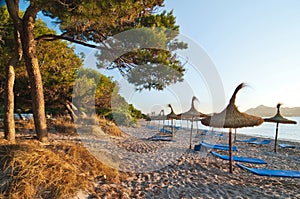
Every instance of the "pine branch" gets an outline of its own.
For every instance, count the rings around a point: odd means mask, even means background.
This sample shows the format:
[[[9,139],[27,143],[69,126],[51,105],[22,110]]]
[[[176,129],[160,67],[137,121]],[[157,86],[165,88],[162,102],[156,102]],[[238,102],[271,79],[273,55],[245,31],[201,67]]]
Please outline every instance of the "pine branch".
[[[97,48],[99,46],[92,44],[91,44],[81,41],[75,39],[70,37],[65,37],[66,33],[64,33],[60,35],[50,34],[41,35],[34,40],[39,41],[43,40],[47,41],[62,40],[64,40],[69,41],[73,43],[79,44],[87,47],[93,48]]]

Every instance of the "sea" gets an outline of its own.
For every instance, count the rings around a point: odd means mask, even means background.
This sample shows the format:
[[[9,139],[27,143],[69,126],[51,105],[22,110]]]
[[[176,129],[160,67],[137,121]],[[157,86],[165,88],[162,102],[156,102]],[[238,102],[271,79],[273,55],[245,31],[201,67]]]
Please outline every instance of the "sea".
[[[283,140],[295,142],[299,142],[300,144],[300,117],[285,117],[288,119],[293,120],[297,122],[297,124],[279,124],[278,135],[278,140]],[[250,128],[242,128],[237,130],[237,133],[248,135],[251,135],[259,137],[271,138],[275,139],[276,123],[265,122],[259,126]]]
[[[293,120],[297,122],[297,124],[279,124],[278,135],[278,140],[286,141],[299,142],[300,144],[300,117],[285,117],[288,119]],[[246,135],[251,136],[274,139],[275,137],[276,123],[265,122],[260,125],[261,126],[243,128],[237,129],[237,134],[242,134]],[[185,128],[190,128],[191,124],[190,122],[186,121],[176,120],[175,122],[175,126],[179,126]],[[197,121],[199,122],[194,122],[194,128],[211,130],[210,129],[210,128],[201,124],[201,122]],[[32,114],[24,114],[23,116],[29,119],[33,117]],[[215,129],[213,130],[224,132],[228,132],[228,130],[224,129]],[[164,124],[167,125],[171,125],[169,121],[165,121]],[[18,118],[18,114],[15,114],[15,117]],[[158,122],[157,120],[156,123]]]
[[[278,135],[278,140],[286,141],[299,142],[300,144],[300,117],[285,117],[288,119],[293,120],[297,122],[297,124],[279,124]],[[275,139],[276,123],[263,122],[260,126],[253,127],[249,127],[237,129],[237,134],[243,134],[248,136],[252,136],[266,138],[268,138]],[[186,121],[175,120],[175,126],[179,126],[185,128],[190,128],[191,124],[190,122]],[[194,122],[194,128],[211,130],[211,128],[205,126],[200,123],[202,122]],[[228,132],[228,130],[226,129],[215,129],[213,130],[224,132]],[[165,121],[165,125],[170,125],[170,121]]]

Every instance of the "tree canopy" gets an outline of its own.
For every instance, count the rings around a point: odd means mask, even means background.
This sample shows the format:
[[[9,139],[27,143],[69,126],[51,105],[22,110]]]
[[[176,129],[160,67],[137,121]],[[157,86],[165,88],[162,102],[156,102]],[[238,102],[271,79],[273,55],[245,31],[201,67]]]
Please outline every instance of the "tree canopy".
[[[159,12],[163,5],[163,0],[132,1],[128,0],[119,1],[115,0],[98,1],[94,0],[90,1],[83,1],[79,2],[71,1],[38,1],[37,6],[41,7],[44,14],[52,18],[56,24],[58,24],[62,33],[61,35],[49,34],[42,35],[36,39],[50,40],[59,39],[64,39],[72,42],[99,49],[98,58],[98,68],[116,69],[131,83],[135,85],[137,90],[148,89],[156,89],[161,90],[169,85],[183,80],[184,68],[180,60],[174,52],[174,50],[187,48],[187,45],[174,39],[179,33],[179,26],[176,25],[176,21],[172,11],[168,13],[165,11]],[[122,47],[126,53],[117,56],[114,60],[107,61],[107,56],[106,52],[113,55],[113,51],[121,47],[115,45],[117,42],[113,36],[124,31],[143,27],[150,27],[154,29],[142,35],[144,41],[155,43],[158,48],[154,49],[139,49],[138,46],[142,42],[133,37],[129,44],[123,42]],[[130,52],[126,51],[127,45],[134,45],[138,47]],[[137,73],[144,74],[142,80],[136,78]],[[162,70],[161,73],[153,73],[153,70],[157,71]],[[132,70],[136,68],[140,69]],[[147,67],[142,66],[147,65]]]
[[[172,13],[172,11],[168,13],[164,11],[160,14],[152,15],[148,15],[136,21],[136,27],[135,31],[130,31],[122,33],[107,39],[105,45],[99,47],[100,51],[97,55],[99,68],[118,69],[122,76],[135,86],[137,90],[149,89],[155,89],[162,90],[166,87],[179,81],[182,81],[185,70],[181,61],[174,51],[187,48],[188,45],[175,39],[179,32],[179,28],[175,23],[175,18]]]
[[[72,90],[76,76],[76,70],[82,67],[83,57],[79,57],[74,51],[74,47],[70,46],[70,43],[58,40],[51,42],[40,41],[37,45],[37,55],[40,65],[45,95],[45,99],[47,106],[47,110],[51,107],[55,107],[61,111],[62,105],[65,99],[71,98]],[[23,59],[15,69],[16,76],[15,87],[16,109],[29,110],[31,106],[31,102],[29,78],[25,66],[24,60]],[[6,61],[13,50],[14,39],[12,39],[13,31],[12,24],[7,11],[3,6],[0,11],[0,15],[2,19],[0,23],[2,27],[6,27],[3,30],[4,33],[2,37],[4,45],[0,46],[3,52],[0,56],[0,70],[4,73]],[[36,24],[35,33],[38,36],[44,34],[56,33],[55,31],[48,28],[44,21],[37,20]],[[1,77],[1,85],[0,94],[3,95],[4,87],[4,78]]]
[[[19,12],[19,0],[5,0],[14,29],[15,51],[15,55],[10,54],[11,61],[6,68],[7,74],[5,101],[10,104],[4,119],[7,124],[12,128],[11,122],[13,106],[13,94],[12,90],[14,82],[14,69],[18,64],[23,56],[29,79],[35,128],[39,140],[43,142],[47,140],[47,128],[45,114],[45,107],[43,82],[41,72],[41,67],[39,63],[38,50],[38,43],[42,41],[47,41],[64,40],[94,48],[100,49],[100,56],[104,55],[108,52],[114,54],[112,47],[106,44],[110,42],[118,44],[124,42],[113,37],[117,34],[134,28],[151,27],[153,31],[149,31],[139,39],[152,43],[160,44],[160,46],[150,47],[144,47],[140,45],[138,40],[131,40],[118,47],[122,47],[124,53],[112,60],[106,60],[99,57],[99,62],[105,61],[112,64],[106,66],[100,63],[100,67],[117,68],[121,73],[125,77],[140,90],[145,88],[150,89],[161,89],[170,84],[182,80],[184,69],[175,52],[176,49],[186,48],[185,44],[178,42],[175,38],[178,33],[178,26],[175,25],[175,18],[172,13],[158,12],[163,6],[163,0],[139,0],[135,1],[127,0],[83,0],[79,1],[65,0],[29,0],[29,5],[24,12],[24,15]],[[177,71],[177,74],[166,75],[165,78],[160,78],[160,73],[144,73],[142,75],[152,77],[138,82],[136,77],[130,79],[130,73],[141,64],[152,65],[155,67],[163,65]],[[53,19],[53,22],[60,26],[61,32],[60,36],[53,32],[44,33],[40,35],[36,32],[37,22],[37,14],[40,12]],[[128,44],[134,47],[127,52]],[[55,69],[54,69],[50,75],[56,75]],[[62,65],[51,62],[57,66]],[[53,84],[51,81],[46,83]],[[55,81],[64,81],[56,79]],[[160,80],[157,84],[156,80]],[[54,88],[54,92],[58,90]],[[48,93],[51,95],[52,91]]]

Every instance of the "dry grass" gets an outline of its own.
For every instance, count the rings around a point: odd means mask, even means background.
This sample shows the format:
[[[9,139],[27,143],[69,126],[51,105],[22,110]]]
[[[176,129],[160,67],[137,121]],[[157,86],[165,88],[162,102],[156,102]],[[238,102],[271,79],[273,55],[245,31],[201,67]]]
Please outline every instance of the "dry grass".
[[[80,191],[85,191],[91,194],[94,193],[95,180],[103,179],[105,174],[107,183],[117,183],[127,175],[110,168],[103,164],[91,154],[88,150],[78,143],[53,141],[50,144],[44,145],[33,139],[24,139],[23,132],[28,132],[34,129],[33,121],[16,121],[16,128],[20,134],[17,137],[16,144],[10,144],[0,138],[0,198],[69,198],[74,196]],[[113,123],[95,116],[95,117],[88,119],[91,133],[96,133],[100,131],[113,136],[121,136],[126,135]],[[48,130],[53,133],[66,135],[77,135],[75,124],[64,117],[60,117],[48,121]]]
[[[60,198],[63,196],[69,196],[73,195],[81,188],[82,184],[77,184],[80,177],[76,175],[76,168],[72,165],[62,160],[52,151],[37,147],[31,144],[24,144],[20,145],[7,145],[1,146],[0,151],[1,168],[3,168],[2,181],[1,191],[7,196],[11,198],[33,198],[37,197],[48,198]]]
[[[48,131],[62,134],[67,135],[77,135],[76,128],[74,122],[72,122],[69,118],[62,116],[60,116],[54,119],[47,120]]]
[[[16,133],[17,132],[23,132],[25,130],[33,130],[34,128],[34,123],[33,119],[29,120],[15,120]],[[2,121],[0,121],[0,129],[4,129],[4,122]]]
[[[21,133],[25,130],[33,131],[34,129],[34,120],[32,119],[30,120],[15,120],[16,132],[21,132]]]
[[[2,141],[0,144],[0,195],[10,198],[68,198],[74,196],[79,190],[89,190],[90,194],[93,190],[93,183],[92,183],[97,176],[106,175],[109,182],[110,181],[119,181],[120,175],[117,171],[107,167],[100,162],[88,152],[85,148],[78,144],[66,143],[50,144],[52,145],[43,146],[36,141],[31,140],[27,140],[14,145],[9,145]]]
[[[103,131],[107,134],[112,136],[116,136],[120,137],[125,136],[125,133],[120,130],[115,124],[104,119],[99,119],[99,123]]]
[[[93,156],[85,147],[79,144],[67,143],[64,144],[61,144],[49,145],[48,148],[55,152],[58,156],[70,163],[74,165],[80,170],[81,174],[82,175],[94,178],[100,176],[106,175],[108,181],[113,182],[118,182],[121,176],[122,179],[123,175],[119,176],[120,175],[118,171],[110,168],[101,163],[98,159]]]
[[[112,136],[125,136],[125,133],[124,133],[112,122],[102,118],[96,115],[92,115],[94,116],[83,118],[81,118],[76,121],[76,125],[70,120],[65,117],[61,116],[51,120],[48,120],[48,128],[50,132],[58,133],[66,135],[77,135],[76,126],[78,129],[79,127],[81,132],[92,133],[100,127],[104,133],[105,133]]]

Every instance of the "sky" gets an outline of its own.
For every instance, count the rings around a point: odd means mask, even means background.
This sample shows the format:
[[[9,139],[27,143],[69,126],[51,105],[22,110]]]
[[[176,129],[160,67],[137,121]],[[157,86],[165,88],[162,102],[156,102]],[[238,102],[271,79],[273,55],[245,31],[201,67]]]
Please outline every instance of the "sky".
[[[286,107],[300,106],[300,36],[300,1],[294,0],[245,0],[241,1],[237,0],[227,0],[229,1],[215,0],[208,1],[202,0],[176,1],[166,0],[166,10],[173,9],[177,22],[180,26],[181,33],[189,37],[202,46],[213,61],[221,77],[223,83],[226,99],[228,101],[235,87],[242,82],[246,82],[249,86],[245,88],[238,94],[237,101],[238,107],[243,110],[260,105],[275,106],[279,101]]]
[[[108,75],[115,75],[121,87],[120,92],[127,100],[145,113],[157,112],[163,108],[168,114],[167,104],[171,103],[176,113],[182,112],[189,109],[193,94],[199,99],[196,103],[196,107],[204,113],[219,112],[226,106],[234,90],[240,83],[245,82],[248,86],[240,91],[236,100],[236,104],[241,111],[261,105],[275,107],[278,102],[282,102],[284,107],[291,107],[300,106],[300,18],[300,1],[296,0],[215,0],[199,0],[179,1],[165,0],[165,10],[173,10],[177,23],[180,27],[180,34],[193,50],[183,55],[190,61],[186,65],[185,82],[174,85],[160,92],[152,91],[135,92],[133,87],[129,85],[117,75],[108,71],[102,71]],[[92,65],[94,52],[83,47],[77,47],[77,52],[84,51],[86,55],[85,65]],[[205,66],[213,69],[205,71]]]

